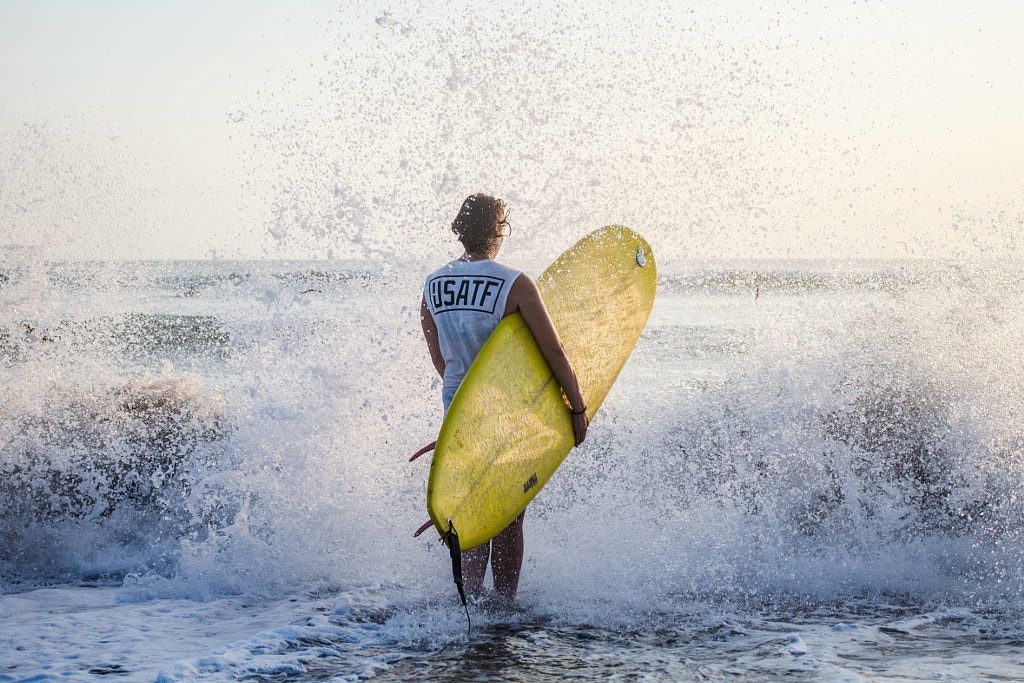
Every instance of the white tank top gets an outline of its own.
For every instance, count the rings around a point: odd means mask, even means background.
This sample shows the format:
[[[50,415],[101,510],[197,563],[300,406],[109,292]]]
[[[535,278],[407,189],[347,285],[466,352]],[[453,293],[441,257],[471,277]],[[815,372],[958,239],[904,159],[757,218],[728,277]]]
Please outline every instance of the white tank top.
[[[424,289],[424,296],[438,331],[440,349],[445,361],[443,393],[450,397],[458,387],[479,351],[503,317],[510,288],[521,272],[497,263],[490,258],[474,261],[452,261],[428,276]]]

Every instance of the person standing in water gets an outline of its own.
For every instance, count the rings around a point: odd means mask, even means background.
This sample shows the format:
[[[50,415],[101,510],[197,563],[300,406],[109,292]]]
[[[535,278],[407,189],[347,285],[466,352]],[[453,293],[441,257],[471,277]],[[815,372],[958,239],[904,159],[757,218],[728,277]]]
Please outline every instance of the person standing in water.
[[[421,304],[421,325],[433,365],[443,379],[442,400],[446,412],[461,382],[476,356],[503,317],[518,312],[530,330],[569,403],[576,446],[586,438],[589,420],[575,372],[534,282],[522,272],[497,263],[495,259],[511,229],[507,217],[507,208],[502,200],[483,194],[476,194],[466,198],[451,227],[464,247],[464,254],[427,277]],[[462,559],[466,588],[477,593],[482,587],[489,558],[491,563],[495,592],[511,601],[517,593],[524,548],[523,529],[524,511],[492,540],[464,553]]]

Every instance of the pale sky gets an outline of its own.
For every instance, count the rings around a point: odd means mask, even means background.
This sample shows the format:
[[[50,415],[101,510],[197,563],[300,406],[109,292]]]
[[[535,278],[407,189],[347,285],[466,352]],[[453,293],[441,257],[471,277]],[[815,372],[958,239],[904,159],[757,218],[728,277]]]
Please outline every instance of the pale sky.
[[[543,261],[602,224],[625,223],[644,234],[663,258],[774,257],[922,257],[1019,255],[1024,239],[1024,2],[999,2],[583,2],[359,2],[16,2],[0,0],[0,247],[35,246],[52,258],[260,256],[433,258],[454,248],[446,228],[464,195],[483,190],[508,199],[516,231],[506,253]]]

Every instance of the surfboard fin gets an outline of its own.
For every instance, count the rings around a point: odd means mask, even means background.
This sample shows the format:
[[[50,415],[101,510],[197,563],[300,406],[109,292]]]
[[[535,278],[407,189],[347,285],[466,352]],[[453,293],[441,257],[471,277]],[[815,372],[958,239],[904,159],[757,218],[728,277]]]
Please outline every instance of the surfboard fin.
[[[413,535],[414,538],[416,538],[433,525],[433,520],[429,520],[419,528]]]
[[[466,599],[465,594],[462,576],[461,553],[458,535],[450,518],[448,521],[449,528],[442,538],[448,545],[452,562],[452,568],[454,581],[457,587],[467,618],[467,637],[469,636],[471,628],[471,622]]]
[[[436,441],[429,444],[418,451],[409,459],[409,463],[410,462],[414,461],[422,455],[434,449],[436,445]]]

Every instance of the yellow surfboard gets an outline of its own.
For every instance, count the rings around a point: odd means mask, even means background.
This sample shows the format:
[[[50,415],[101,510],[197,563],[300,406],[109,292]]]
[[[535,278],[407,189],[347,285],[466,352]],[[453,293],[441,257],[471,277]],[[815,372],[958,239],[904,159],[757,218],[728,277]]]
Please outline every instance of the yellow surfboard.
[[[427,506],[433,524],[444,538],[452,521],[464,552],[491,539],[513,521],[546,483],[575,444],[570,413],[559,386],[520,314],[504,317],[478,355],[452,401],[439,434],[428,481]],[[657,277],[655,260],[648,242],[629,228],[609,225],[590,234],[560,256],[537,280],[537,286],[575,369],[591,419],[597,412],[642,332],[655,300]]]

